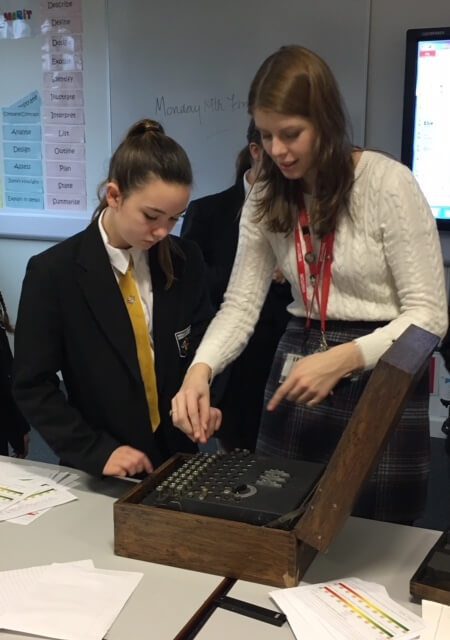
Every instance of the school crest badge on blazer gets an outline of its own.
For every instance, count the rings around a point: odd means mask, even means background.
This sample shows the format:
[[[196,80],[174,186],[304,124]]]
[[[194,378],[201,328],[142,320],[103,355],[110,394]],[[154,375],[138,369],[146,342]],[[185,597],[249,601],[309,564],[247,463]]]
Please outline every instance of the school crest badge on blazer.
[[[188,354],[190,341],[191,325],[188,326],[188,327],[180,331],[175,333],[175,336],[180,357],[185,358]]]

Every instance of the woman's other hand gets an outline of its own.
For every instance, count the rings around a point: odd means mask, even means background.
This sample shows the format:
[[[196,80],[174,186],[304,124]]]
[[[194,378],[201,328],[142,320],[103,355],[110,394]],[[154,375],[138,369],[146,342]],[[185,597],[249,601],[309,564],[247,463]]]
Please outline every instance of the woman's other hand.
[[[362,355],[358,345],[354,342],[350,342],[329,349],[325,351],[312,354],[304,357],[295,364],[286,379],[277,390],[267,405],[267,410],[272,411],[285,399],[295,402],[304,403],[311,407],[323,401],[331,392],[340,379],[364,367]]]

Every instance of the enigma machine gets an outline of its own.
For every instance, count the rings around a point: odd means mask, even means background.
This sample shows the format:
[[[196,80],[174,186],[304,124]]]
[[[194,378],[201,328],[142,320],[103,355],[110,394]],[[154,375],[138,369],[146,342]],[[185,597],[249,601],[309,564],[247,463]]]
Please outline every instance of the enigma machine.
[[[302,462],[279,458],[264,458],[253,455],[247,450],[236,450],[230,454],[219,453],[211,455],[199,453],[184,461],[164,480],[158,485],[142,500],[142,504],[164,507],[178,511],[197,514],[260,525],[269,525],[292,513],[294,518],[296,512],[317,482],[325,465]]]
[[[422,375],[439,339],[430,333],[412,325],[392,345],[379,361],[325,470],[319,465],[284,459],[260,458],[244,450],[225,455],[175,455],[114,504],[114,548],[116,554],[143,560],[221,575],[228,579],[241,579],[280,587],[297,585],[318,553],[326,550],[352,510],[361,489],[373,470],[413,388]]]

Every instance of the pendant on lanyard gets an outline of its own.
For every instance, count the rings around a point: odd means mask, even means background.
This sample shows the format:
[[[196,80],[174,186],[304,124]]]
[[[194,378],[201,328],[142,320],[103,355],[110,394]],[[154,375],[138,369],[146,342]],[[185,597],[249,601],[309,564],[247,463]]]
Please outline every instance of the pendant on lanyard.
[[[325,333],[321,331],[321,336],[320,340],[319,345],[316,351],[318,352],[322,352],[327,351],[329,347],[327,342]]]
[[[314,301],[316,301],[320,318],[321,332],[320,342],[316,351],[322,352],[328,349],[326,337],[326,319],[331,279],[331,271],[333,255],[334,231],[322,239],[317,262],[312,243],[309,217],[302,196],[301,197],[298,223],[295,230],[295,242],[299,282],[306,313],[304,347],[307,342],[311,325]],[[308,299],[307,275],[307,266],[309,271],[309,281],[313,289],[311,300]],[[302,236],[305,244],[305,251],[304,253],[301,240]]]

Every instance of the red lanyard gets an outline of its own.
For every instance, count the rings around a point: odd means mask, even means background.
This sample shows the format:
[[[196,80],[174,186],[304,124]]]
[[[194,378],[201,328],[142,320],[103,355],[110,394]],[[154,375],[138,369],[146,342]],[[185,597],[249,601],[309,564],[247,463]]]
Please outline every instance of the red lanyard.
[[[309,329],[311,324],[311,317],[314,301],[316,299],[320,317],[322,337],[325,336],[328,301],[331,281],[331,273],[333,256],[334,232],[327,235],[321,241],[318,259],[316,260],[310,232],[309,216],[305,207],[302,196],[300,204],[299,218],[295,231],[295,240],[297,263],[300,287],[306,311],[306,328]],[[308,301],[307,266],[309,267],[309,279],[313,288],[312,301]],[[302,235],[305,243],[306,252],[304,255],[301,240]],[[320,281],[321,283],[321,293],[319,297]]]

